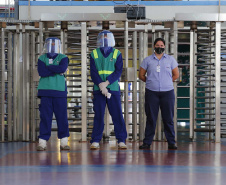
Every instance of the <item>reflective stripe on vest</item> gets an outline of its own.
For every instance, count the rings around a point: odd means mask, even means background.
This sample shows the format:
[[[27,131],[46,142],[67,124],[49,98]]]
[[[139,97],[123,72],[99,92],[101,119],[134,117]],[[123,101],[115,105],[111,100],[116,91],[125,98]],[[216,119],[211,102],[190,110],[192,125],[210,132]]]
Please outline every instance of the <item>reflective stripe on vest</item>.
[[[118,50],[116,48],[113,55],[113,59],[116,59],[117,58]]]
[[[108,74],[109,75],[113,73],[113,71],[101,70],[102,71],[98,71],[99,76],[100,75],[104,74]],[[117,49],[115,49],[113,55],[113,59],[116,59],[117,57],[117,55],[119,50]],[[93,49],[94,58],[97,59],[98,58],[98,54],[96,48],[94,51]]]
[[[110,74],[114,72],[112,71],[100,70],[102,71],[98,71],[99,76],[100,75],[105,74]]]
[[[114,50],[113,59],[116,59],[117,57],[117,55],[119,50],[117,49]],[[95,50],[97,49],[93,50],[94,58],[97,59],[98,57],[97,50]]]
[[[97,59],[98,57],[98,55],[96,50],[97,49],[93,50],[94,58]]]

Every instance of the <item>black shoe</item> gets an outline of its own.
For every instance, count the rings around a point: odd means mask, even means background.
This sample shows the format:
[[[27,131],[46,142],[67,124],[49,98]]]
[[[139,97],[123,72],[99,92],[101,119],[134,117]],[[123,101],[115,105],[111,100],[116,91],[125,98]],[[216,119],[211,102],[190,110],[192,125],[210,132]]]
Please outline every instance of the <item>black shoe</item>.
[[[143,143],[140,147],[139,145],[139,149],[150,149],[150,145],[149,145],[145,143]]]
[[[170,145],[168,145],[168,149],[177,150],[177,146],[174,144]]]

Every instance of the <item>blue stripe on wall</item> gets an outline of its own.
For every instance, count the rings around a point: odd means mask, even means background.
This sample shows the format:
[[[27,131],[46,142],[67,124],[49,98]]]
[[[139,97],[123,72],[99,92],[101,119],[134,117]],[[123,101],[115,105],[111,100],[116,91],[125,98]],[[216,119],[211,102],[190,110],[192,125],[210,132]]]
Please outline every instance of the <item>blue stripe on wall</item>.
[[[105,6],[124,5],[136,5],[140,4],[148,6],[216,6],[218,5],[218,1],[115,1],[117,2],[109,1],[64,1],[31,1],[30,4],[32,6]],[[28,1],[19,1],[19,6],[28,6]],[[221,2],[221,5],[226,5],[226,2]]]

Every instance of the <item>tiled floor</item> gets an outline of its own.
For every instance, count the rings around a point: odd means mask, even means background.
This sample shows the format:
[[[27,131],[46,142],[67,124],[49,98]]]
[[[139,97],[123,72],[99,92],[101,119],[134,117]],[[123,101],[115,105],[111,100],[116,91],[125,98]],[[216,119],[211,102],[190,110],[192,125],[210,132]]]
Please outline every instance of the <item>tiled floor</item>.
[[[92,151],[89,150],[89,143],[81,143],[77,140],[70,139],[71,152],[61,152],[59,149],[59,143],[53,136],[48,143],[48,149],[44,152],[37,152],[36,147],[37,143],[16,142],[8,143],[0,143],[0,185],[79,185],[156,185],[222,185],[226,183],[226,142],[216,143],[205,141],[196,142],[180,141],[177,143],[178,147],[177,151],[167,150],[167,142],[154,142],[150,150],[138,150],[140,142],[127,142],[128,150],[118,150],[116,146],[116,142],[112,141],[104,143],[102,141],[100,150]]]

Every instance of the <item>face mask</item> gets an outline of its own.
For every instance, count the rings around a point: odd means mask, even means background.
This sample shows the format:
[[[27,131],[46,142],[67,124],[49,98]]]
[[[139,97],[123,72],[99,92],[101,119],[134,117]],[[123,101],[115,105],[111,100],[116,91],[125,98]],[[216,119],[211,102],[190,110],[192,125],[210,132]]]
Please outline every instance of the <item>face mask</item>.
[[[105,55],[111,47],[100,47],[103,49],[104,53]]]
[[[51,53],[55,53],[55,45],[51,45]]]
[[[157,47],[159,48],[156,48],[154,49],[157,54],[162,54],[163,53],[165,49],[163,48]]]
[[[57,56],[57,53],[48,53],[49,57],[53,58],[56,54]]]
[[[108,47],[108,39],[106,38],[104,38],[104,47]]]

